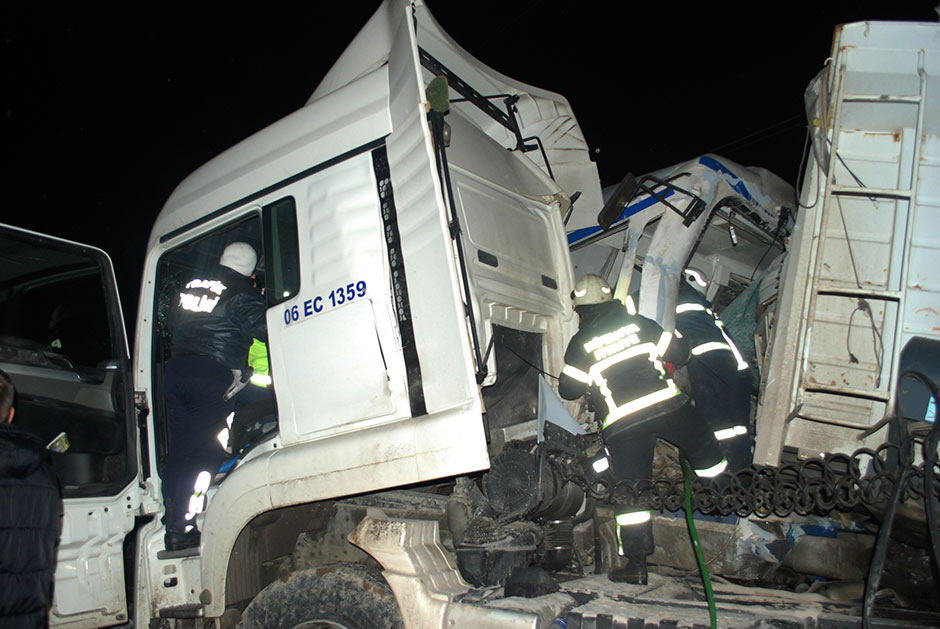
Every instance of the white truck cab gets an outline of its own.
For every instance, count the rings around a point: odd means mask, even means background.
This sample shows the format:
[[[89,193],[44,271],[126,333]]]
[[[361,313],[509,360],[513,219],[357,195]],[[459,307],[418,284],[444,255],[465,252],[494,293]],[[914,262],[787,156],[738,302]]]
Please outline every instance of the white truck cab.
[[[266,564],[286,554],[301,531],[316,529],[316,507],[334,499],[480,472],[517,424],[534,434],[539,405],[539,370],[559,374],[566,342],[576,327],[570,303],[572,276],[562,219],[576,190],[586,199],[600,200],[599,180],[566,99],[505,78],[476,61],[446,36],[421,3],[393,0],[383,4],[302,108],[213,159],[178,185],[155,221],[147,248],[132,359],[128,355],[110,264],[99,250],[18,230],[4,231],[4,254],[23,260],[20,267],[7,266],[5,312],[32,320],[18,324],[24,341],[5,354],[29,421],[44,422],[42,433],[66,432],[73,446],[55,459],[65,487],[66,512],[51,625],[89,628],[157,618],[218,617],[237,600],[249,600],[269,581]],[[209,489],[208,506],[198,519],[202,546],[183,554],[164,551],[160,470],[168,449],[162,378],[173,332],[167,316],[178,300],[180,282],[216,263],[225,245],[236,240],[252,243],[264,260],[269,360],[277,411],[267,429]],[[74,354],[68,340],[50,348],[45,334],[61,305],[85,308],[102,295],[109,305],[83,340],[101,345],[86,356]],[[452,102],[434,112],[425,90],[434,77],[446,77]],[[494,408],[485,424],[482,410],[489,399]]]

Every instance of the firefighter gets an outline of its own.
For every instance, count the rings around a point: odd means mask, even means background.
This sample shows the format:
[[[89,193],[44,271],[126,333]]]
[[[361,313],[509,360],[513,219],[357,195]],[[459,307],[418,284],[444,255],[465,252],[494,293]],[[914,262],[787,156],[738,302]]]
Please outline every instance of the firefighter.
[[[692,356],[687,366],[691,387],[691,393],[698,413],[715,435],[727,460],[729,471],[739,471],[752,463],[752,439],[748,429],[750,414],[750,398],[752,374],[748,364],[704,296],[686,282],[680,282],[675,327],[689,344]]]
[[[664,331],[657,323],[638,314],[612,298],[612,290],[604,279],[596,275],[586,275],[577,282],[572,295],[575,309],[580,318],[580,329],[570,341],[565,354],[565,366],[560,377],[559,392],[564,399],[576,399],[589,391],[606,446],[612,473],[617,481],[650,479],[656,440],[661,438],[677,446],[700,477],[714,476],[722,472],[726,465],[717,441],[697,415],[686,394],[679,389],[668,373],[665,363],[680,366],[687,362],[690,350],[684,340]],[[625,566],[609,571],[611,581],[647,584],[646,556],[653,552],[652,515],[648,509],[621,506],[616,515],[620,555],[626,559]]]
[[[179,550],[198,545],[201,537],[193,519],[204,506],[204,497],[212,477],[226,456],[216,439],[234,405],[232,394],[247,384],[247,357],[254,338],[266,339],[264,298],[252,285],[251,276],[257,261],[255,250],[245,242],[233,242],[225,248],[215,269],[191,279],[182,288],[171,319],[173,333],[171,352],[165,375],[165,397],[169,428],[169,450],[162,469],[162,487],[166,511],[163,520],[166,527],[165,546],[167,550]]]

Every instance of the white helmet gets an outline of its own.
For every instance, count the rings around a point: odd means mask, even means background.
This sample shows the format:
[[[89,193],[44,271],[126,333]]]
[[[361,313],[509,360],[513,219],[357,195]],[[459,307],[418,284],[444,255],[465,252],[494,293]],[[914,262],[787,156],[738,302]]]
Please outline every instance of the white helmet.
[[[255,269],[257,262],[257,255],[255,251],[249,244],[242,242],[235,242],[228,245],[223,252],[219,261],[219,265],[229,268],[245,277],[249,277]]]
[[[578,280],[572,293],[572,299],[576,308],[580,306],[596,304],[611,301],[612,299],[612,290],[606,281],[600,276],[593,274],[587,274]]]

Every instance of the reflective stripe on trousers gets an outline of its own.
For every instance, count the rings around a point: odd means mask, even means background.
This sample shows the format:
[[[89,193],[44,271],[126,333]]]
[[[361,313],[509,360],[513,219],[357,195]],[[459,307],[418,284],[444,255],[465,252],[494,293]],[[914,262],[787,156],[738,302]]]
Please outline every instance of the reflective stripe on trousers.
[[[728,465],[727,459],[723,458],[718,464],[717,464],[708,468],[700,469],[695,469],[694,471],[699,478],[708,478],[716,476],[724,471]]]
[[[206,494],[211,482],[212,474],[207,471],[202,471],[198,475],[194,484],[194,490],[189,500],[188,511],[184,516],[185,521],[188,523],[185,529],[187,532],[192,529],[192,522],[198,514],[202,512],[206,506]]]
[[[721,441],[748,434],[747,427],[743,425],[738,425],[714,431],[715,438],[720,441]]]
[[[642,510],[618,514],[615,518],[617,529],[617,533],[618,555],[624,556],[624,552],[623,541],[621,533],[624,528],[629,527],[633,527],[646,524],[650,522],[652,518],[652,514],[650,510]]]

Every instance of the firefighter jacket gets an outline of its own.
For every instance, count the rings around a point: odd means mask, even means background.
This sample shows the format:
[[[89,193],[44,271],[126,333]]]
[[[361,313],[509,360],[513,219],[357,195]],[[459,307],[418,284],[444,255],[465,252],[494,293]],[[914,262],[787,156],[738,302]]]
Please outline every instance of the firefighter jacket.
[[[579,308],[582,319],[579,331],[570,341],[565,354],[565,365],[559,383],[559,394],[566,399],[576,399],[590,389],[597,419],[609,434],[676,410],[688,401],[668,374],[663,363],[668,362],[676,366],[684,365],[689,357],[688,345],[682,339],[664,331],[657,323],[643,316],[630,314],[618,300]]]
[[[207,356],[232,369],[243,369],[247,367],[248,353],[254,339],[266,339],[266,306],[264,298],[252,285],[251,279],[222,266],[217,266],[213,272],[190,280],[182,286],[172,316],[172,353],[176,355],[191,354]]]
[[[676,311],[675,326],[689,345],[692,357],[689,369],[695,371],[692,375],[693,380],[707,380],[730,387],[735,386],[743,379],[749,380],[748,365],[733,341],[724,329],[722,322],[712,310],[709,302],[694,289],[683,282],[680,286]]]

